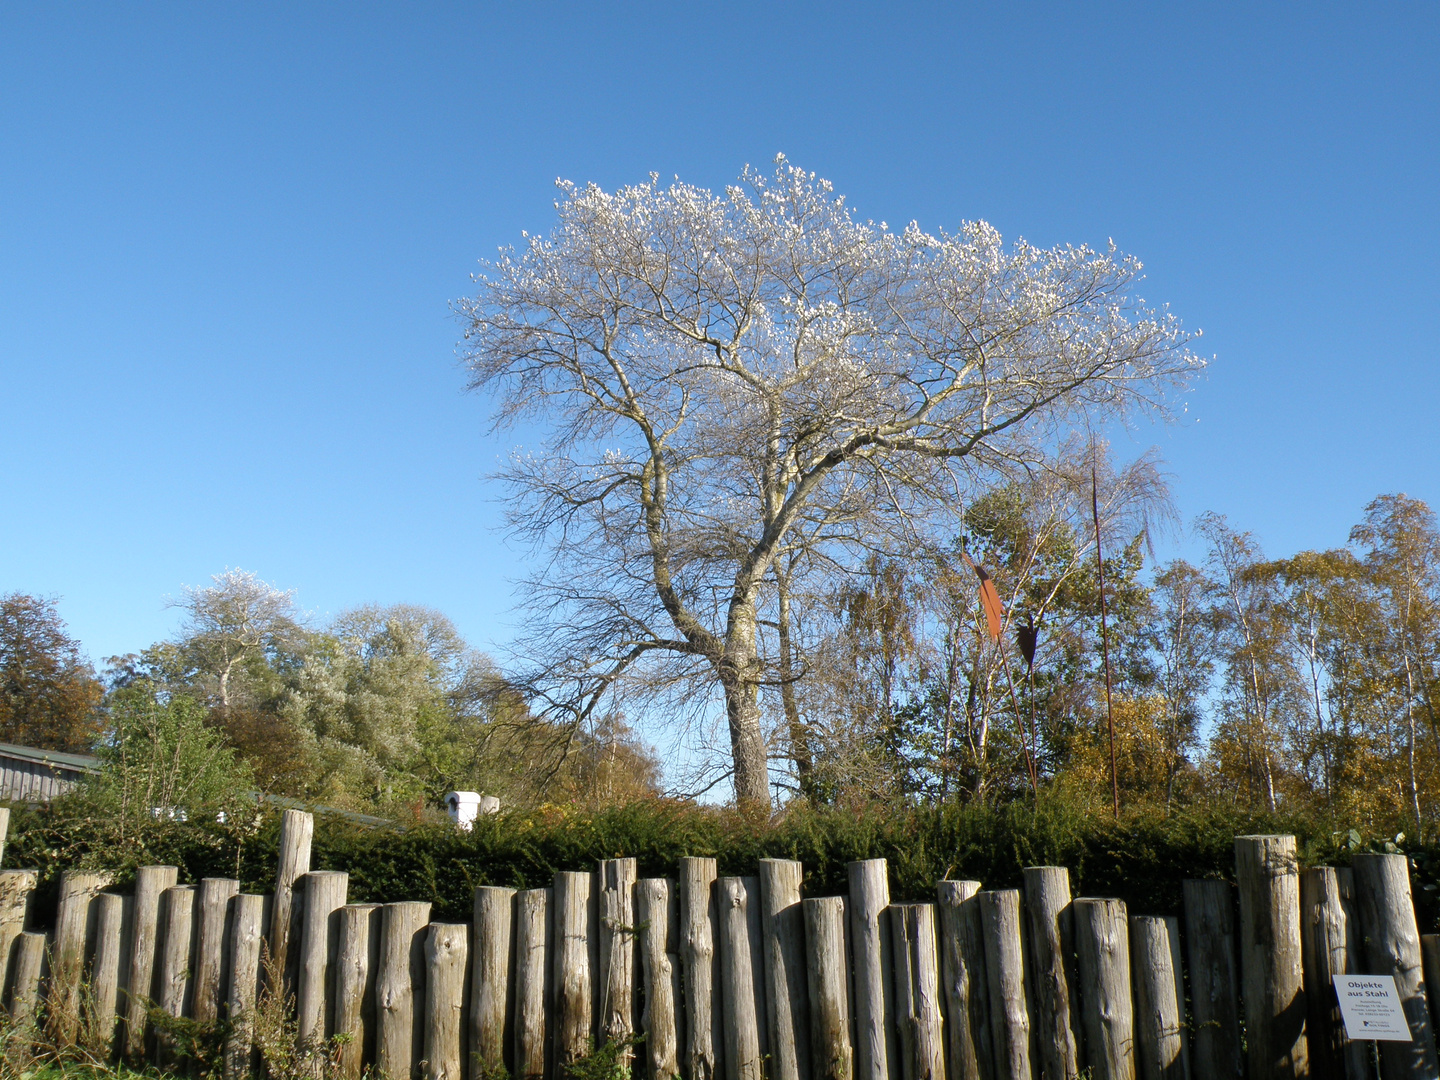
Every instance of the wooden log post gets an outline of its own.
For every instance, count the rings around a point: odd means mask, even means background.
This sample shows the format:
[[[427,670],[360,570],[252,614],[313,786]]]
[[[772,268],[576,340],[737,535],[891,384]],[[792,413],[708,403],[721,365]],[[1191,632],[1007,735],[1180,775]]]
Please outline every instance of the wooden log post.
[[[977,892],[984,942],[996,1080],[1032,1080],[1031,1045],[1031,1024],[1028,1007],[1029,993],[1027,967],[1024,953],[1021,893],[1017,890],[989,890]]]
[[[550,999],[550,923],[549,913],[551,889],[534,889],[519,892],[516,897],[515,920],[515,986],[513,1075],[519,1080],[550,1080],[546,1021]]]
[[[475,889],[473,914],[474,936],[472,965],[470,1035],[471,1056],[477,1068],[487,1075],[496,1075],[501,1068],[513,1074],[514,1064],[513,1046],[514,1032],[512,1020],[515,997],[514,969],[515,947],[513,929],[516,889],[481,885]]]
[[[92,1049],[107,1061],[114,1051],[117,1021],[127,988],[129,948],[133,922],[133,898],[110,893],[102,893],[96,899],[97,916],[96,921],[95,950],[90,977],[90,1015],[87,1035],[94,1045]]]
[[[556,1067],[561,1070],[592,1051],[594,1032],[594,966],[592,952],[596,941],[591,932],[598,920],[594,873],[561,871],[555,875],[552,895],[555,942],[553,983],[555,996],[554,1025]]]
[[[133,1062],[145,1057],[148,1003],[159,999],[156,964],[157,946],[161,929],[161,898],[164,892],[175,885],[178,879],[178,869],[173,866],[141,866],[136,873],[133,897],[133,925],[128,965],[129,979],[127,999],[124,1005],[126,1054]]]
[[[114,878],[108,872],[62,871],[56,919],[55,938],[47,995],[47,1026],[52,1038],[61,1049],[75,1044],[80,1025],[80,991],[88,945],[94,941],[97,896]]]
[[[889,905],[888,868],[884,858],[849,863],[848,867],[850,934],[850,944],[853,966],[853,999],[857,1080],[899,1080],[898,1031],[894,1022],[894,993],[891,937],[882,923],[884,909]]]
[[[939,978],[939,966],[934,905],[916,903],[890,906],[889,911],[895,969],[896,1015],[900,1030],[902,1080],[946,1080]]]
[[[348,874],[340,871],[312,871],[303,878],[303,922],[299,948],[300,964],[296,1013],[298,1037],[302,1047],[318,1048],[334,1032],[334,1004],[331,975],[339,939],[339,911],[346,903],[348,888]]]
[[[254,1073],[255,1061],[254,1045],[255,1013],[259,994],[264,983],[263,962],[265,931],[271,908],[271,898],[265,895],[239,894],[233,900],[230,933],[231,953],[226,984],[226,1010],[231,1027],[226,1042],[224,1064],[224,1080],[243,1080]]]
[[[10,989],[9,973],[18,936],[23,932],[28,924],[33,895],[38,879],[37,870],[0,870],[0,995],[5,995],[0,1000],[7,1000]]]
[[[1069,872],[1066,867],[1043,866],[1024,869],[1024,898],[1028,921],[1035,1036],[1042,1073],[1046,1080],[1075,1080],[1084,1061],[1074,965],[1074,937]]]
[[[382,907],[377,904],[348,904],[340,908],[334,971],[334,1033],[347,1039],[339,1051],[337,1073],[344,1080],[359,1080],[366,1064],[374,1062],[376,1022],[375,1011],[376,984],[381,947]]]
[[[427,990],[425,1007],[424,1072],[425,1080],[462,1080],[467,1027],[466,994],[468,980],[469,924],[431,923],[426,941]]]
[[[760,859],[759,864],[760,901],[768,1033],[770,1052],[768,1075],[771,1080],[808,1080],[811,1074],[808,1031],[806,1021],[808,999],[804,918],[802,904],[803,865],[798,861],[778,859]]]
[[[719,916],[716,896],[717,866],[714,858],[684,857],[679,864],[679,898],[684,996],[684,1009],[682,1062],[685,1080],[718,1080],[725,1075],[723,1056],[723,1018],[719,956]]]
[[[40,1005],[40,991],[42,980],[47,974],[49,951],[47,936],[43,933],[25,931],[17,937],[12,969],[12,996],[10,1004],[11,1024],[27,1041],[36,1024]]]
[[[195,917],[197,891],[194,886],[178,885],[166,890],[162,897],[163,936],[160,943],[157,1006],[170,1016],[178,1018],[190,1016],[193,997],[191,975],[194,965],[197,924]],[[157,1063],[165,1067],[173,1061],[174,1037],[157,1033]]]
[[[994,1070],[983,940],[981,933],[979,906],[974,897],[981,887],[978,881],[941,880],[937,887],[937,907],[942,981],[944,992],[947,1067],[950,1080],[993,1080]]]
[[[1413,1038],[1410,1042],[1386,1041],[1379,1044],[1381,1080],[1436,1080],[1440,1072],[1424,982],[1420,944],[1411,891],[1407,857],[1399,854],[1358,854],[1352,860],[1356,911],[1367,974],[1392,975]]]
[[[812,1068],[815,1080],[854,1080],[854,1057],[851,1039],[850,966],[845,900],[841,897],[804,899],[802,907],[806,931],[807,969]]]
[[[431,904],[427,902],[385,903],[382,914],[381,953],[376,985],[377,1030],[376,1068],[390,1080],[420,1080],[420,1062],[424,1047],[425,929],[429,923]]]
[[[726,877],[718,879],[717,892],[721,929],[720,950],[726,1080],[763,1080],[764,1063],[768,1053],[763,955],[761,940],[759,882],[755,877]]]
[[[1359,973],[1361,961],[1357,928],[1350,902],[1353,885],[1349,868],[1339,871],[1331,867],[1317,867],[1305,870],[1301,876],[1302,955],[1307,1009],[1308,1052],[1313,1080],[1367,1080],[1369,1061],[1368,1047],[1347,1037],[1333,981],[1335,976]]]
[[[1234,918],[1234,889],[1225,881],[1191,879],[1183,882],[1184,911],[1192,1011],[1190,1044],[1193,1074],[1205,1080],[1241,1080],[1244,1072],[1244,1054],[1242,1048]]]
[[[1235,838],[1237,881],[1241,922],[1240,948],[1248,1057],[1248,1080],[1300,1080],[1309,1074],[1299,908],[1299,879],[1294,836],[1257,835]]]
[[[1084,992],[1079,996],[1087,1050],[1087,1063],[1094,1080],[1135,1080],[1136,1071],[1133,1005],[1132,1001],[1129,932],[1126,905],[1119,899],[1079,898],[1072,902],[1077,960],[1077,975]]]
[[[680,981],[678,892],[667,879],[643,879],[638,882],[636,894],[636,915],[640,936],[640,956],[644,1004],[640,1029],[643,1033],[647,1068],[642,1074],[651,1080],[670,1080],[680,1074],[680,1045],[679,1011],[682,998]]]
[[[601,860],[597,869],[598,901],[598,938],[596,952],[598,963],[595,985],[596,1045],[624,1042],[626,1046],[619,1060],[626,1067],[633,1058],[633,1049],[628,1045],[636,1029],[636,991],[637,957],[635,947],[635,887],[639,876],[635,858]]]
[[[275,891],[272,906],[269,943],[269,963],[282,980],[282,992],[286,999],[297,992],[299,969],[299,943],[303,914],[303,894],[297,903],[296,886],[310,870],[313,829],[313,816],[308,812],[287,808],[282,817]]]
[[[1134,988],[1134,1007],[1138,1069],[1141,1080],[1190,1080],[1184,1013],[1184,992],[1180,956],[1178,920],[1168,917],[1133,916],[1130,920],[1131,963]]]
[[[228,974],[227,965],[231,950],[230,934],[233,898],[239,893],[239,882],[233,879],[204,878],[200,885],[197,902],[197,940],[193,986],[193,1018],[202,1023],[213,1024],[221,1019],[222,996]]]
[[[0,807],[0,862],[3,862],[3,858],[8,836],[8,831],[10,812],[8,807]]]

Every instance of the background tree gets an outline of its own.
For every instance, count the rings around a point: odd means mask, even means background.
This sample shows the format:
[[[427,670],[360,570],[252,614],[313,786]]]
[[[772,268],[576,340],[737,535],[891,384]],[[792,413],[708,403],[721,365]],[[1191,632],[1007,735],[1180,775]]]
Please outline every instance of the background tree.
[[[562,184],[554,232],[487,266],[478,297],[461,304],[473,387],[498,394],[497,421],[533,418],[546,434],[539,452],[517,456],[504,474],[515,490],[511,526],[549,552],[548,568],[534,578],[527,686],[550,714],[578,724],[630,684],[648,684],[647,701],[706,702],[712,689],[723,698],[735,795],[743,804],[769,802],[767,747],[761,720],[760,688],[775,684],[775,658],[760,651],[761,621],[773,622],[774,566],[798,548],[823,552],[823,562],[864,562],[878,535],[924,532],[928,517],[974,490],[975,480],[1042,461],[1058,435],[1077,423],[1098,426],[1137,407],[1147,410],[1199,366],[1173,317],[1154,313],[1133,297],[1140,264],[1111,252],[1009,245],[983,222],[935,235],[858,220],[826,183],[780,160],[771,178],[751,171],[723,194],[656,180],[612,193]]]
[[[104,692],[89,662],[82,656],[79,643],[70,637],[52,599],[13,593],[0,597],[0,741],[62,751],[91,752],[102,726],[97,710]]]

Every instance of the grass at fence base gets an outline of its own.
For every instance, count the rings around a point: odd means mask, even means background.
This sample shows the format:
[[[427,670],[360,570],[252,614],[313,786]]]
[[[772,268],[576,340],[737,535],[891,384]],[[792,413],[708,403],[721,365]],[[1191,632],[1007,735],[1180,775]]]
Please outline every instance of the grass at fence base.
[[[1026,865],[1063,865],[1071,869],[1074,894],[1119,897],[1137,914],[1178,914],[1184,878],[1233,878],[1233,837],[1249,833],[1293,833],[1299,840],[1302,864],[1343,864],[1357,850],[1403,849],[1414,861],[1422,932],[1436,929],[1440,903],[1440,844],[1394,843],[1394,823],[1356,824],[1289,815],[1252,813],[1232,807],[1192,808],[1172,814],[1136,812],[1117,820],[1045,795],[1037,805],[1026,800],[996,807],[953,805],[913,808],[792,808],[770,820],[681,802],[652,801],[593,812],[558,805],[482,817],[468,834],[446,824],[416,824],[403,829],[369,829],[317,815],[312,868],[348,871],[350,901],[430,900],[436,920],[469,920],[475,886],[544,887],[559,870],[593,869],[597,859],[634,856],[641,876],[675,876],[677,859],[689,855],[716,857],[721,875],[751,875],[760,857],[798,858],[804,865],[807,896],[844,894],[849,861],[881,857],[888,859],[893,899],[932,900],[935,882],[945,877],[977,879],[990,888],[1019,887]],[[130,823],[122,844],[114,822],[68,798],[37,810],[16,808],[5,865],[41,867],[42,884],[35,911],[51,918],[59,870],[68,867],[101,867],[119,871],[117,885],[124,890],[136,865],[179,865],[183,883],[207,876],[238,877],[245,891],[266,892],[273,888],[278,840],[278,814],[250,820]]]

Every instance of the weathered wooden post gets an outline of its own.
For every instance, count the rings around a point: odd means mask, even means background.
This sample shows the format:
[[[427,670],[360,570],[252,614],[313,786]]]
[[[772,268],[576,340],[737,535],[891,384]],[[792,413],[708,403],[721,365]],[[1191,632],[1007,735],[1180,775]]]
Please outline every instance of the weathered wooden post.
[[[1239,985],[1236,968],[1234,917],[1234,889],[1225,881],[1189,879],[1182,882],[1192,1007],[1192,1074],[1207,1080],[1241,1080],[1244,1068],[1240,1024]]]
[[[48,1028],[51,1036],[61,1048],[74,1045],[80,1023],[80,989],[88,943],[94,940],[96,896],[114,880],[110,873],[69,870],[62,872],[51,971],[47,993]]]
[[[205,878],[201,882],[197,897],[195,969],[193,973],[193,1018],[201,1023],[214,1024],[221,1018],[220,1009],[228,959],[231,951],[230,932],[232,900],[239,893],[239,882],[233,879]]]
[[[195,917],[197,891],[194,886],[178,885],[166,890],[162,896],[163,937],[160,946],[157,1006],[169,1015],[178,1018],[190,1016],[192,1001],[192,973],[194,966],[197,924]],[[172,1062],[174,1044],[173,1037],[157,1035],[157,1062],[163,1066]]]
[[[894,995],[892,945],[890,935],[882,924],[884,910],[889,904],[888,867],[884,858],[851,862],[848,867],[851,950],[853,966],[853,999],[857,1080],[899,1080],[898,1030],[894,1021]]]
[[[768,1049],[762,949],[761,944],[759,882],[755,877],[725,877],[718,880],[718,904],[721,928],[721,959],[724,1030],[724,1056],[727,1080],[761,1080]]]
[[[895,970],[896,1016],[900,1026],[901,1070],[903,1080],[946,1080],[938,955],[933,904],[914,903],[889,906],[889,912]]]
[[[1048,1080],[1075,1080],[1084,1061],[1078,1002],[1075,989],[1073,916],[1068,868],[1044,866],[1024,869],[1025,906],[1029,919],[1029,942],[1036,1042],[1043,1076]]]
[[[297,903],[295,889],[301,878],[310,872],[313,825],[313,815],[304,811],[288,809],[283,813],[280,831],[278,865],[270,928],[269,955],[272,968],[283,978],[283,992],[286,997],[295,994],[298,983],[298,951],[302,920],[302,903]]]
[[[760,859],[759,866],[761,917],[770,1057],[768,1071],[769,1080],[809,1080],[811,1073],[806,1011],[807,1005],[805,931],[802,904],[803,865],[798,861],[778,859]]]
[[[1018,890],[994,890],[977,892],[985,949],[985,959],[997,1080],[1032,1080],[1031,1025],[1028,1008],[1028,979],[1023,944],[1021,895]]]
[[[1137,1055],[1141,1080],[1190,1080],[1184,1017],[1184,993],[1180,954],[1178,919],[1167,917],[1132,916],[1130,921]]]
[[[47,974],[49,949],[45,933],[25,931],[16,938],[15,954],[12,964],[12,988],[10,1014],[14,1029],[25,1039],[35,1026],[40,1002],[40,989],[43,977]]]
[[[667,879],[643,879],[638,882],[636,897],[636,916],[641,935],[640,955],[643,978],[644,1009],[641,1021],[650,1080],[670,1080],[680,1074],[680,1054],[679,1009],[682,998],[678,950],[679,932],[678,890]]]
[[[226,1003],[231,1027],[226,1041],[224,1065],[224,1080],[242,1080],[253,1073],[255,1011],[259,994],[264,982],[263,962],[266,924],[271,910],[271,899],[268,895],[238,894],[233,901],[230,932],[231,954],[226,991]]]
[[[1414,913],[1407,857],[1399,854],[1356,854],[1352,860],[1356,911],[1368,974],[1392,975],[1413,1038],[1410,1042],[1386,1041],[1378,1045],[1382,1080],[1436,1080],[1440,1073],[1423,976],[1419,936]]]
[[[1309,1075],[1299,909],[1299,879],[1294,836],[1257,835],[1236,837],[1235,844],[1241,926],[1240,945],[1249,1065],[1248,1080],[1301,1080]]]
[[[8,807],[0,807],[0,862],[3,862],[3,858],[8,836],[8,831],[10,811]]]
[[[850,962],[845,902],[842,897],[804,899],[802,906],[806,930],[807,960],[807,979],[813,1074],[815,1080],[854,1080],[854,1055],[851,1041]]]
[[[336,1035],[348,1036],[348,1042],[339,1050],[338,1073],[345,1080],[359,1080],[366,1064],[374,1061],[376,1034],[376,985],[380,963],[383,908],[378,904],[348,904],[339,909],[339,924],[334,976],[335,982],[334,1030]]]
[[[682,1057],[685,1080],[718,1080],[725,1075],[723,1060],[723,1013],[721,1005],[721,973],[718,953],[719,923],[715,886],[717,875],[716,859],[700,857],[684,857],[679,864],[679,896],[685,1016],[681,1031],[685,1040]]]
[[[974,899],[981,886],[979,881],[941,880],[937,886],[937,907],[942,979],[944,987],[946,1054],[950,1080],[993,1080],[994,1067],[983,942],[978,901]]]
[[[469,924],[431,923],[426,943],[427,983],[424,1052],[426,1080],[462,1080],[465,1057],[465,994],[467,982]]]
[[[1132,1002],[1129,933],[1126,905],[1119,899],[1079,898],[1072,902],[1077,956],[1077,974],[1084,992],[1079,995],[1087,1049],[1087,1063],[1095,1080],[1135,1080],[1136,1071],[1133,1006]]]
[[[634,1033],[637,998],[635,993],[636,965],[634,899],[635,885],[638,878],[637,865],[635,858],[602,859],[597,869],[598,903],[598,929],[596,983],[596,1046],[610,1042],[628,1042]],[[619,1060],[628,1065],[634,1053],[627,1047]]]
[[[598,911],[594,874],[587,872],[562,872],[555,875],[552,897],[555,930],[554,973],[554,1037],[557,1068],[563,1068],[590,1052],[594,1035],[594,982]]]
[[[349,874],[338,871],[312,871],[303,878],[303,918],[299,952],[300,958],[296,1015],[299,1040],[302,1046],[318,1048],[334,1031],[334,999],[331,990],[331,973],[338,941],[339,920],[338,911],[346,904]]]
[[[161,927],[161,896],[178,881],[178,869],[173,866],[144,866],[137,869],[133,897],[133,926],[128,967],[130,992],[124,1007],[126,1019],[126,1051],[131,1060],[140,1060],[145,1054],[147,1000],[158,1000],[156,955]]]
[[[8,974],[16,939],[24,931],[28,921],[31,902],[38,878],[37,870],[0,870],[0,993],[9,986]]]
[[[96,921],[95,952],[91,970],[91,1031],[107,1061],[114,1047],[117,1021],[122,1000],[128,989],[128,971],[124,968],[129,958],[129,942],[133,920],[133,898],[103,892],[96,899]]]
[[[1350,903],[1353,887],[1350,869],[1339,871],[1330,867],[1317,867],[1305,870],[1301,876],[1302,955],[1308,1016],[1307,1023],[1309,1058],[1313,1080],[1369,1080],[1369,1050],[1361,1042],[1349,1040],[1345,1031],[1333,982],[1334,976],[1358,973],[1360,962],[1358,934]]]
[[[514,1006],[514,983],[512,974],[515,962],[513,926],[516,889],[492,886],[478,886],[474,893],[474,933],[471,994],[471,1057],[490,1075],[496,1075],[500,1069],[513,1070],[513,1025],[510,1020]]]
[[[427,902],[386,903],[383,908],[381,954],[376,986],[377,1027],[376,1068],[390,1080],[419,1080],[419,1066],[424,1044],[425,956],[425,930],[430,920],[431,903]]]
[[[546,1018],[550,999],[550,923],[549,913],[551,889],[535,889],[518,892],[516,899],[515,928],[515,947],[514,1076],[519,1080],[548,1080],[551,1074],[547,1056]]]

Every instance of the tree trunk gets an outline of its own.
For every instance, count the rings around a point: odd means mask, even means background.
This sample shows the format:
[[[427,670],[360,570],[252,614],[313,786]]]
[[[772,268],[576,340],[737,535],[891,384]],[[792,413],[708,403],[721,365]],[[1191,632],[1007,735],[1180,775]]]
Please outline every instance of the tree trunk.
[[[790,606],[789,575],[780,573],[777,566],[778,620],[777,628],[779,653],[782,708],[785,716],[790,745],[790,754],[795,767],[801,795],[806,798],[813,797],[813,756],[810,748],[808,731],[801,719],[794,685]]]
[[[752,599],[737,596],[731,600],[724,652],[718,664],[719,680],[724,691],[734,767],[734,791],[737,804],[744,807],[771,808],[766,749],[761,728],[761,715],[758,697],[758,663],[756,651],[756,614]]]

